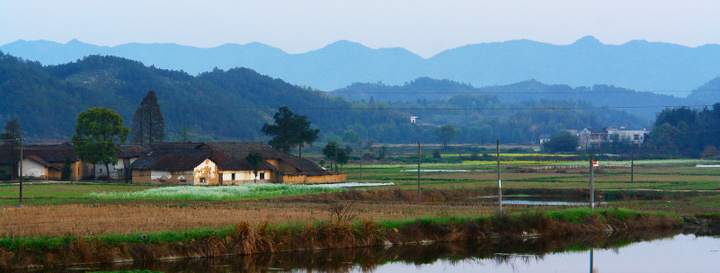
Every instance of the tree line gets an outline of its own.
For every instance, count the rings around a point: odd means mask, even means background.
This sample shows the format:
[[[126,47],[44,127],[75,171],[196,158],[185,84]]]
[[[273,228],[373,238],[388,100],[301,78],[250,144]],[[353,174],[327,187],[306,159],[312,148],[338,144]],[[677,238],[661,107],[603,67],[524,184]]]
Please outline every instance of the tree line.
[[[716,103],[710,107],[700,109],[687,107],[667,108],[658,113],[653,129],[649,133],[642,144],[634,144],[630,139],[622,138],[618,135],[613,135],[605,141],[594,147],[586,149],[588,153],[633,154],[640,157],[661,158],[686,157],[695,158],[720,158],[720,138],[715,137],[720,131],[720,103]],[[579,144],[578,136],[566,131],[559,131],[543,145],[546,152],[560,152],[573,153],[577,151]]]

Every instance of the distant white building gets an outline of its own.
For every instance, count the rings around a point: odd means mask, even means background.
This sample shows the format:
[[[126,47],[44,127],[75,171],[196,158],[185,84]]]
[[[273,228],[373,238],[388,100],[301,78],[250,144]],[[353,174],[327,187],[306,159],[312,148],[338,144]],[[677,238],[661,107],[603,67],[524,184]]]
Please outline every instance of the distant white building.
[[[648,132],[644,129],[641,130],[637,129],[633,130],[624,128],[624,127],[619,128],[613,127],[608,127],[606,129],[611,140],[613,139],[612,135],[618,135],[618,140],[623,140],[630,141],[636,145],[640,145],[644,143],[645,136]]]
[[[627,129],[623,127],[618,128],[616,127],[606,127],[604,128],[585,128],[577,134],[579,138],[579,144],[581,149],[594,148],[599,148],[604,143],[610,143],[616,141],[630,141],[635,145],[639,145],[643,144],[647,133],[646,129]]]
[[[414,123],[412,124],[416,123],[417,118],[419,117],[415,116],[411,116],[413,115],[409,116],[410,122],[410,123]]]

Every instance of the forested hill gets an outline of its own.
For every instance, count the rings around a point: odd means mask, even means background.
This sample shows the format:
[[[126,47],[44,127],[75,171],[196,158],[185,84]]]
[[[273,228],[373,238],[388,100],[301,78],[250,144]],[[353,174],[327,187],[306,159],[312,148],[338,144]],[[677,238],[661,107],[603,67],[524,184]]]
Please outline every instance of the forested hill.
[[[696,102],[715,101],[720,101],[720,76],[713,79],[694,90],[688,95],[688,99]]]
[[[279,107],[288,106],[296,113],[310,116],[311,121],[326,132],[338,130],[347,123],[373,124],[394,123],[404,119],[398,112],[386,111],[373,116],[353,110],[339,116],[338,109],[350,109],[350,103],[342,99],[329,96],[325,93],[295,86],[281,80],[261,75],[250,69],[240,68],[213,71],[194,76],[181,72],[148,67],[139,62],[113,56],[90,56],[75,62],[54,66],[48,66],[0,53],[0,94],[3,98],[0,104],[0,119],[3,123],[13,116],[19,117],[26,136],[40,140],[55,139],[68,139],[73,135],[78,113],[91,107],[99,106],[118,110],[128,126],[133,114],[148,91],[155,90],[165,118],[168,140],[174,140],[184,124],[188,128],[195,141],[216,140],[259,141],[266,137],[259,132],[262,125],[272,122],[272,117]]]
[[[631,113],[638,114],[648,119],[653,119],[657,113],[664,108],[659,106],[677,106],[688,105],[690,101],[684,98],[648,92],[640,92],[610,85],[596,85],[589,87],[582,86],[573,88],[567,85],[552,85],[533,80],[529,80],[512,84],[477,88],[467,84],[446,80],[439,80],[423,77],[401,85],[387,85],[380,83],[355,83],[345,88],[339,89],[330,93],[351,100],[370,100],[379,101],[384,100],[407,103],[450,99],[451,97],[461,94],[490,95],[495,96],[504,103],[518,104],[528,101],[565,101],[586,102],[599,107],[606,106],[612,108],[623,109]],[[691,104],[701,104],[693,100]],[[709,100],[711,105],[715,100]]]
[[[264,124],[272,123],[272,117],[279,107],[288,106],[293,112],[307,116],[321,131],[320,142],[334,140],[357,145],[371,141],[386,143],[436,142],[435,128],[449,124],[457,128],[457,143],[484,143],[500,138],[505,143],[535,143],[542,134],[550,135],[561,129],[579,129],[587,127],[622,126],[640,128],[650,124],[649,119],[630,114],[620,109],[598,109],[593,102],[568,99],[569,93],[552,94],[555,87],[531,81],[509,86],[507,90],[484,89],[450,81],[419,78],[405,86],[389,88],[380,83],[371,85],[375,93],[391,96],[365,100],[359,97],[352,101],[320,91],[298,86],[243,68],[217,69],[194,76],[181,71],[166,70],[144,65],[140,62],[113,56],[89,56],[72,63],[49,66],[0,53],[0,125],[14,116],[19,118],[25,136],[32,140],[68,140],[73,135],[78,113],[91,107],[107,107],[118,111],[129,125],[131,117],[148,91],[155,91],[165,119],[167,141],[177,141],[179,132],[186,125],[193,141],[263,141],[268,139],[260,131]],[[532,92],[548,92],[543,95],[523,93],[529,86],[535,86]],[[627,101],[652,101],[651,97],[634,99],[628,96]],[[530,100],[520,100],[503,93],[508,92]],[[418,124],[410,123],[409,116],[418,116]],[[363,84],[350,87],[360,91]]]

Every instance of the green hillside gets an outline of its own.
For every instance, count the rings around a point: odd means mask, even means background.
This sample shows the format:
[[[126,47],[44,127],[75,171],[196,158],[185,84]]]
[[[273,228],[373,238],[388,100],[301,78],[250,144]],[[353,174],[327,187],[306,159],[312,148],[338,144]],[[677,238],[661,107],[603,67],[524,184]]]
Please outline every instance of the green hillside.
[[[546,98],[535,100],[530,96],[520,95],[530,100],[520,100],[500,94],[481,92],[471,86],[450,81],[420,78],[403,87],[388,88],[381,84],[356,84],[347,89],[358,94],[349,100],[327,93],[295,85],[263,75],[247,68],[219,69],[193,76],[181,71],[166,70],[144,65],[140,62],[113,56],[89,56],[75,62],[60,65],[48,66],[0,53],[0,123],[4,124],[10,117],[17,116],[22,124],[24,134],[30,141],[67,140],[72,136],[78,112],[97,106],[118,110],[129,126],[132,115],[148,91],[155,91],[166,122],[166,141],[176,141],[183,126],[187,127],[193,141],[264,141],[268,139],[259,131],[265,123],[272,123],[272,117],[279,107],[288,106],[293,112],[307,116],[321,131],[320,142],[335,140],[354,145],[369,141],[389,143],[437,142],[435,128],[449,124],[457,127],[456,143],[481,143],[496,139],[509,143],[535,143],[541,134],[552,134],[561,129],[578,129],[589,126],[595,127],[610,126],[642,127],[649,124],[648,120],[621,111],[609,109],[594,109],[590,103],[571,99],[557,100]],[[410,123],[408,116],[419,116],[417,125]]]

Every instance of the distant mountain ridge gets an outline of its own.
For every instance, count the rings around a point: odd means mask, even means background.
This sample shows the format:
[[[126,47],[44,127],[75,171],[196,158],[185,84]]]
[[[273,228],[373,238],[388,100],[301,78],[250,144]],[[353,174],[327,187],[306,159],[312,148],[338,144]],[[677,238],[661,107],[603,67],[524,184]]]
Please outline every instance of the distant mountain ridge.
[[[506,85],[501,85],[475,88],[477,87],[448,80],[439,80],[423,77],[401,85],[387,85],[380,83],[356,83],[329,93],[349,100],[378,101],[385,100],[393,102],[414,102],[418,100],[436,101],[449,99],[455,96],[468,94],[493,96],[507,103],[521,103],[529,101],[582,101],[589,102],[598,107],[620,108],[630,113],[640,115],[649,120],[653,119],[659,110],[658,106],[670,107],[697,104],[711,104],[720,100],[720,98],[698,98],[695,90],[689,98],[682,98],[649,92],[640,92],[610,85],[600,85],[573,87],[562,84],[549,85],[533,79]],[[702,88],[713,84],[720,85],[720,78],[705,84]]]
[[[402,48],[390,48],[372,49],[355,42],[339,41],[317,50],[299,54],[289,54],[280,49],[259,43],[229,44],[207,49],[173,44],[143,44],[135,43],[109,47],[97,46],[74,40],[64,44],[46,41],[17,41],[0,47],[0,51],[46,64],[61,64],[71,62],[93,54],[112,55],[140,61],[144,64],[166,69],[181,70],[193,74],[209,71],[216,67],[222,69],[244,67],[291,82],[328,91],[345,87],[356,82],[380,82],[391,85],[400,85],[421,77],[444,79],[480,86],[504,85],[533,79],[550,84],[566,84],[572,86],[614,85],[636,90],[657,92],[672,91],[674,95],[681,95],[677,91],[689,91],[720,75],[720,45],[706,45],[698,47],[689,47],[673,44],[636,40],[620,45],[606,45],[589,35],[569,45],[556,45],[525,40],[475,44],[447,50],[426,59]]]

